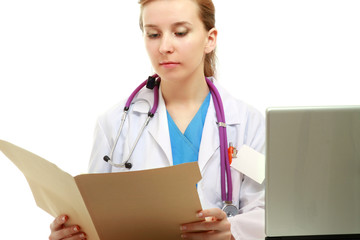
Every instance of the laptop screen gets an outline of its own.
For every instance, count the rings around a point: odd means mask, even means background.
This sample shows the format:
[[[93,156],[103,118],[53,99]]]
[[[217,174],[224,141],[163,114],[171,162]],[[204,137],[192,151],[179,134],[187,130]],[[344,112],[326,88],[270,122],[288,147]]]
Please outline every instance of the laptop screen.
[[[269,239],[288,239],[310,239],[332,239],[320,237],[325,236],[333,236],[337,239],[360,239],[360,106],[345,106],[343,107],[305,107],[283,108],[268,108],[266,115],[267,128],[266,145],[266,234]]]

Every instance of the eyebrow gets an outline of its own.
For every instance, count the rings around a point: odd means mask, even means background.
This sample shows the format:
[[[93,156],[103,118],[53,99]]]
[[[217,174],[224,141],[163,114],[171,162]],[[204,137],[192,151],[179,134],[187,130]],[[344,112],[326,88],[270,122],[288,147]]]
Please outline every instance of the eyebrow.
[[[193,25],[189,22],[185,21],[178,21],[180,22],[176,22],[170,25],[173,27],[175,27],[185,25]],[[158,26],[154,24],[145,24],[144,27],[147,28],[157,28]]]

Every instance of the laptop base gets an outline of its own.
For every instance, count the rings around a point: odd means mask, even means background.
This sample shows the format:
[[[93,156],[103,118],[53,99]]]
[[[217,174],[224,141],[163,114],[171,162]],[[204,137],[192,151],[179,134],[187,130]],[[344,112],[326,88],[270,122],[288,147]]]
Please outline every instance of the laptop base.
[[[267,237],[264,239],[269,240],[360,240],[360,234],[344,234],[340,235],[322,235],[304,236],[288,236],[278,237],[280,236],[274,237]]]

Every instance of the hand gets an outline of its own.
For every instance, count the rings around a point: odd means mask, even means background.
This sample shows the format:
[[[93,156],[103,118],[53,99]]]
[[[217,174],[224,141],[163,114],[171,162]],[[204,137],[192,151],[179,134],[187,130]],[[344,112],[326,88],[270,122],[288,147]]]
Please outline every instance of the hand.
[[[61,215],[61,216],[56,217],[50,226],[51,232],[50,237],[49,235],[49,240],[80,240],[78,239],[86,240],[86,234],[80,231],[80,227],[78,225],[66,226],[65,228],[65,223],[68,221],[69,217],[65,215]]]
[[[187,239],[214,239],[218,240],[222,239],[227,240],[234,239],[230,231],[231,225],[227,218],[226,213],[220,209],[216,208],[212,208],[198,212],[197,217],[203,221],[198,222],[185,224],[181,225],[180,229],[182,233],[180,237]]]

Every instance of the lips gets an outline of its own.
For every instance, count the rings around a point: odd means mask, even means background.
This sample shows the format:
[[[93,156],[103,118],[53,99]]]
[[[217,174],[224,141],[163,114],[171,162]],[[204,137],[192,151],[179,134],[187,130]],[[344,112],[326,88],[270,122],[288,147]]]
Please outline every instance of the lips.
[[[167,66],[165,65],[170,65],[181,64],[179,62],[167,61],[163,61],[165,62],[160,62],[160,65],[165,66],[163,65]]]
[[[180,64],[179,62],[169,61],[162,61],[164,62],[160,62],[159,65],[165,68],[173,68],[179,65]]]

